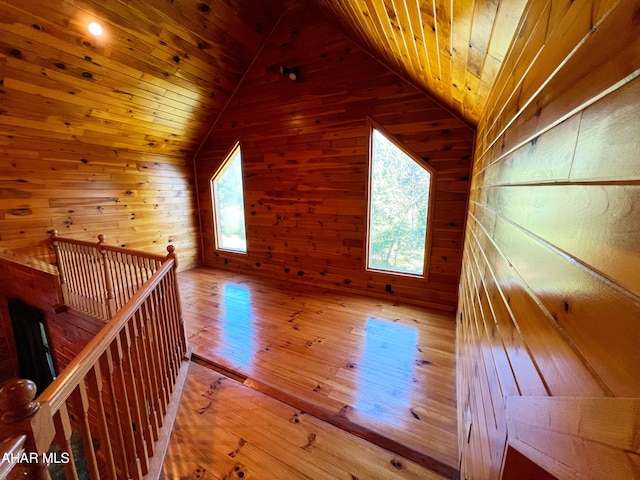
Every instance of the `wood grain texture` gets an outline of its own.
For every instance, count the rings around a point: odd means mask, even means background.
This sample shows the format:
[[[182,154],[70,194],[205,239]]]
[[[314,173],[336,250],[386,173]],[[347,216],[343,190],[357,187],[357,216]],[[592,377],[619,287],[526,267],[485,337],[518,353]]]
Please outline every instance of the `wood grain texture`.
[[[1,331],[6,335],[5,340],[7,356],[12,357],[8,361],[10,366],[16,361],[15,344],[12,332],[11,323],[8,306],[8,299],[19,299],[42,312],[55,366],[56,372],[60,372],[100,330],[104,326],[103,322],[95,318],[85,315],[68,311],[58,311],[57,307],[62,306],[62,299],[59,282],[56,274],[46,270],[46,264],[44,269],[37,268],[4,259],[0,259],[0,312],[3,321],[7,322],[7,329]],[[14,377],[18,375],[17,364],[14,364]]]
[[[588,437],[581,431],[553,432],[544,425],[557,423],[542,412],[536,422],[525,419],[534,407],[511,411],[505,397],[526,406],[530,397],[561,408],[555,399],[562,396],[565,415],[549,406],[549,411],[568,419],[575,411],[584,426],[606,414],[583,406],[613,397],[640,398],[640,376],[637,371],[638,357],[640,293],[634,267],[638,260],[637,165],[640,84],[638,54],[638,1],[530,3],[512,49],[506,58],[478,128],[464,255],[458,318],[458,390],[461,475],[470,478],[500,478],[507,444],[562,479],[582,475],[595,478],[631,468],[629,457],[596,446],[608,443],[604,430]],[[611,463],[604,474],[591,459],[601,454]],[[546,451],[537,458],[516,437]],[[581,465],[575,472],[549,469],[549,465]],[[627,419],[635,432],[639,427],[635,413]]]
[[[277,278],[392,298],[397,297],[440,308],[453,309],[456,298],[473,132],[432,100],[391,72],[311,11],[301,10],[285,16],[245,77],[196,159],[197,178],[205,264]],[[367,198],[366,193],[369,136],[368,117],[376,121],[407,148],[427,161],[436,173],[430,269],[427,278],[421,279],[367,272],[365,266]],[[214,249],[210,179],[237,140],[242,147],[248,255],[237,255],[218,252]],[[295,82],[279,75],[280,64],[299,67],[300,79]]]
[[[348,35],[398,73],[435,97],[445,106],[472,125],[476,125],[484,109],[495,78],[516,32],[522,14],[527,2],[523,0],[496,1],[474,0],[457,1],[429,0],[414,1],[394,0],[377,1],[369,0],[351,0],[347,1],[315,0],[327,18],[338,23]]]
[[[244,383],[404,456],[447,476],[457,477],[456,413],[455,400],[454,327],[449,314],[401,303],[374,299],[307,286],[262,279],[205,267],[182,272],[178,275],[189,342],[197,355],[240,377]]]
[[[507,399],[507,419],[511,436],[510,444],[521,451],[557,478],[591,478],[595,480],[614,478],[634,478],[640,475],[640,462],[638,458],[638,446],[635,440],[640,413],[640,399],[611,398],[511,397]]]
[[[190,369],[161,477],[167,480],[197,478],[205,480],[225,478],[232,479],[251,478],[316,479],[359,478],[440,479],[445,478],[410,461],[347,433],[308,414],[267,396],[218,373],[193,363]]]
[[[111,243],[161,253],[168,242],[174,242],[180,254],[182,268],[198,264],[198,232],[192,160],[210,125],[223,106],[279,16],[282,7],[269,2],[231,1],[211,7],[195,0],[172,3],[150,0],[130,2],[62,1],[46,4],[30,0],[23,2],[0,1],[0,225],[0,246],[50,260],[43,243],[47,230],[56,229],[66,236],[91,241],[102,232]],[[104,36],[92,37],[85,28],[92,19],[103,23]]]

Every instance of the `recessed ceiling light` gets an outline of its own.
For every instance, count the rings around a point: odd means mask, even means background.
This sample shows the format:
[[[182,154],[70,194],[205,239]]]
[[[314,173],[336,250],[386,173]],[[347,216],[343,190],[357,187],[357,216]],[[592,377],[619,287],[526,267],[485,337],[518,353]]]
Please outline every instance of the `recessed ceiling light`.
[[[88,26],[88,30],[92,35],[97,36],[101,36],[103,32],[103,28],[102,27],[99,23],[95,22],[91,22]]]

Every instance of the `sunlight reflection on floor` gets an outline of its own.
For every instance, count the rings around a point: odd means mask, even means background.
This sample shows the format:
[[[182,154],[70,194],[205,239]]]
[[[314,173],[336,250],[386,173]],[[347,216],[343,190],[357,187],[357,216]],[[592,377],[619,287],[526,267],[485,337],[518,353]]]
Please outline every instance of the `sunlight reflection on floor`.
[[[220,343],[221,347],[220,354],[237,362],[241,366],[249,366],[252,362],[256,348],[255,341],[254,323],[255,318],[251,310],[251,293],[249,288],[241,284],[223,283],[222,288],[223,310],[219,319],[221,336]]]
[[[369,318],[365,330],[365,342],[363,351],[358,363],[358,371],[359,395],[354,406],[361,414],[371,416],[392,423],[397,423],[399,416],[395,412],[400,409],[409,409],[411,400],[410,395],[413,379],[413,370],[416,365],[416,357],[418,337],[418,332],[416,328],[381,319]]]

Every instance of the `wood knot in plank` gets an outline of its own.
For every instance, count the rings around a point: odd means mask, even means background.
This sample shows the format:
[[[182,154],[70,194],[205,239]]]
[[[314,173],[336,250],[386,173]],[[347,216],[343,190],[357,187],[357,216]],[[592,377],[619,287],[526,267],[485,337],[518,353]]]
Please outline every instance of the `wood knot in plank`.
[[[199,409],[198,412],[201,415],[205,413],[209,410],[212,405],[213,402],[211,400],[207,405]]]
[[[316,439],[316,434],[312,432],[308,434],[308,441],[306,445],[302,447],[305,450],[310,450],[314,443]]]
[[[293,423],[300,423],[302,415],[304,415],[304,413],[303,411],[299,411],[301,412],[294,413],[290,420]]]
[[[232,458],[233,458],[238,455],[243,447],[247,444],[246,440],[240,437],[237,448],[233,451],[227,454],[231,457]]]

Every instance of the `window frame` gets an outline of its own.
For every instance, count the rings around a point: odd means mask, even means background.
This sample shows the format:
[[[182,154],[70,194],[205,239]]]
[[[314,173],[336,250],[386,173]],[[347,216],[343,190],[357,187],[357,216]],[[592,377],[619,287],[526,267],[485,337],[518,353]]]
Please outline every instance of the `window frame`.
[[[433,223],[435,195],[436,173],[432,166],[427,163],[417,154],[405,145],[372,118],[368,118],[369,133],[368,131],[368,159],[367,182],[366,188],[367,196],[366,235],[365,270],[369,272],[412,278],[428,280],[431,257],[431,251]],[[430,174],[429,198],[427,208],[427,216],[424,253],[423,270],[421,274],[370,267],[371,208],[372,202],[372,187],[373,157],[373,133],[375,129],[379,132],[399,149]]]
[[[245,190],[244,189],[244,175],[242,161],[242,151],[240,141],[237,141],[229,151],[229,152],[210,178],[210,187],[212,211],[213,228],[214,238],[214,246],[217,251],[221,251],[227,253],[242,255],[248,255],[248,239],[246,233],[246,217],[244,201]],[[243,212],[243,224],[246,243],[245,250],[231,249],[220,246],[220,239],[222,235],[220,229],[221,229],[219,221],[217,193],[216,188],[216,178],[221,176],[229,167],[233,158],[239,151],[240,159],[240,167],[242,186]]]

